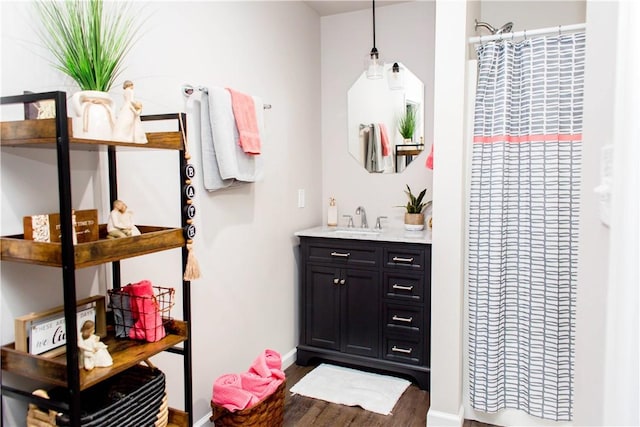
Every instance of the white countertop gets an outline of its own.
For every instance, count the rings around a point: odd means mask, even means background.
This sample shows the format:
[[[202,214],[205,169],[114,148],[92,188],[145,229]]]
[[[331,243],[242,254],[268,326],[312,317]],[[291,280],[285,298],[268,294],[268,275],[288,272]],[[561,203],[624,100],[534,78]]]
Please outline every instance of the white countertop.
[[[378,230],[354,228],[321,226],[315,227],[295,232],[295,236],[348,239],[355,240],[382,241],[410,243],[427,244],[431,244],[431,229],[426,228],[422,231],[408,231],[403,228],[385,228]]]

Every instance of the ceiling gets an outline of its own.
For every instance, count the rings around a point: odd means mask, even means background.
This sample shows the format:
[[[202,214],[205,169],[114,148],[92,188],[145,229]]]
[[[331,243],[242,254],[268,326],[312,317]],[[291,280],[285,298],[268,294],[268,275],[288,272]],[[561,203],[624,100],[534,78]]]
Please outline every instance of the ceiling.
[[[347,1],[322,0],[318,1],[304,1],[321,16],[331,15],[367,9],[372,9],[372,2],[364,0],[356,1]],[[411,1],[414,0],[390,0],[386,1],[376,1],[376,8],[389,5]]]

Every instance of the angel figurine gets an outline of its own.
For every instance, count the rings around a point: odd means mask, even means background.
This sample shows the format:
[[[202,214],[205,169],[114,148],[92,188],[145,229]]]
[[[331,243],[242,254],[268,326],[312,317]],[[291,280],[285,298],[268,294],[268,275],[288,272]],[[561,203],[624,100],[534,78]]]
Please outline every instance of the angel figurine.
[[[83,323],[81,330],[81,334],[78,340],[78,348],[80,349],[80,353],[82,364],[85,370],[91,370],[96,367],[107,367],[112,365],[113,361],[107,349],[107,345],[100,341],[100,337],[95,334],[95,325],[93,321],[88,320]]]
[[[113,134],[112,138],[117,141],[141,143],[148,143],[146,135],[143,129],[140,117],[142,110],[142,104],[134,99],[134,85],[132,81],[126,80],[123,85],[124,93],[124,104],[120,110],[114,126]]]
[[[137,236],[141,234],[137,227],[133,223],[133,212],[129,210],[126,204],[121,200],[115,200],[107,222],[107,238],[119,238],[124,237]]]

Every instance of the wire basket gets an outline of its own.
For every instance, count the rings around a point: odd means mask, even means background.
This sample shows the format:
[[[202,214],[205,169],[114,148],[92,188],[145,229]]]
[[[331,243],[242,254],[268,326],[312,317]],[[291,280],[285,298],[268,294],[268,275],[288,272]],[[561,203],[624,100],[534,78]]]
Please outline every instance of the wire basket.
[[[214,423],[216,427],[269,427],[282,426],[284,419],[284,408],[286,381],[283,380],[276,390],[255,405],[249,408],[232,412],[222,406],[216,404],[211,401],[212,414],[209,420]]]
[[[121,288],[108,290],[109,300],[109,305],[113,313],[115,334],[116,338],[127,338],[152,342],[158,341],[166,335],[165,326],[172,320],[171,310],[175,304],[175,289],[150,285],[148,280],[134,284],[130,284]]]

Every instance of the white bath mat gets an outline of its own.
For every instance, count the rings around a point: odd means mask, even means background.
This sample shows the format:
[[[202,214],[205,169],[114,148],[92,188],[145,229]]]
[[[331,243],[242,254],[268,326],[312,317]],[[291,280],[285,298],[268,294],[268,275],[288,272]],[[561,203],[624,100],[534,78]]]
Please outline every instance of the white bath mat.
[[[297,383],[291,387],[290,392],[296,394],[340,404],[351,406],[359,406],[366,410],[385,415],[389,415],[401,395],[410,384],[407,380],[385,375],[381,375],[327,364],[321,364],[306,375]]]

